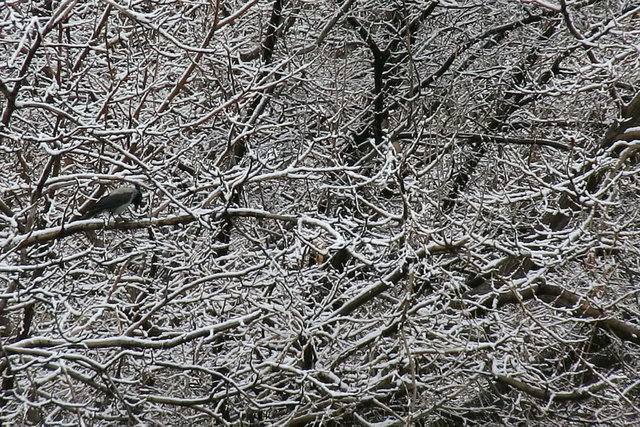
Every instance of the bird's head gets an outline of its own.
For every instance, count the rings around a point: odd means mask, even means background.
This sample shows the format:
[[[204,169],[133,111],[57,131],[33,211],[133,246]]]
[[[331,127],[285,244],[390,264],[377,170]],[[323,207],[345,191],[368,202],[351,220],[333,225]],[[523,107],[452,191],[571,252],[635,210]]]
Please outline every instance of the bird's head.
[[[142,191],[140,185],[137,183],[135,183],[136,194],[135,194],[133,199],[132,202],[137,209],[138,207],[138,209],[142,206],[143,202],[142,195]]]

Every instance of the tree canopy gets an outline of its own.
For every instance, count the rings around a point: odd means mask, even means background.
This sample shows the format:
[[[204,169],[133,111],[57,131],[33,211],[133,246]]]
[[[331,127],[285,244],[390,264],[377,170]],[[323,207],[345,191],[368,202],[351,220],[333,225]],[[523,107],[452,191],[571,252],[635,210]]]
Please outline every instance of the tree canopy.
[[[376,0],[56,1],[5,1],[0,11],[0,334],[0,419],[3,424],[310,425],[628,424],[640,422],[640,30],[640,5],[621,0],[380,1]],[[137,183],[143,188],[143,207],[115,217],[84,218],[95,201],[114,189]]]

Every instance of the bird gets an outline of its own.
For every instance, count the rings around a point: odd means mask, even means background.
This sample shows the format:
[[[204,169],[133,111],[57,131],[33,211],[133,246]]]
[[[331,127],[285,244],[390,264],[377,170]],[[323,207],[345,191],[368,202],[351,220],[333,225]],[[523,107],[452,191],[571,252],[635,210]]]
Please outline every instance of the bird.
[[[138,209],[142,204],[142,192],[140,187],[137,183],[132,186],[126,186],[118,188],[107,195],[99,199],[86,213],[82,218],[89,218],[94,217],[103,212],[109,212],[111,216],[115,215],[119,215],[125,211],[132,202]]]

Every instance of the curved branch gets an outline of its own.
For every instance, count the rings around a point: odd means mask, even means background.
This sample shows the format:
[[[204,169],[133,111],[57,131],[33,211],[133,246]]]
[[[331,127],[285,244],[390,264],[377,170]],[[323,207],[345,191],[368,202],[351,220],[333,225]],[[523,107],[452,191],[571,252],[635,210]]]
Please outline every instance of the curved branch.
[[[541,284],[532,286],[516,292],[511,289],[504,292],[493,292],[481,301],[481,306],[487,308],[494,307],[498,308],[508,304],[516,304],[536,298],[551,304],[555,307],[570,309],[575,317],[594,319],[594,324],[599,328],[608,330],[623,341],[628,341],[640,345],[640,326],[609,317],[603,310],[594,306],[579,295],[556,285]],[[484,310],[476,308],[472,312],[479,315]]]

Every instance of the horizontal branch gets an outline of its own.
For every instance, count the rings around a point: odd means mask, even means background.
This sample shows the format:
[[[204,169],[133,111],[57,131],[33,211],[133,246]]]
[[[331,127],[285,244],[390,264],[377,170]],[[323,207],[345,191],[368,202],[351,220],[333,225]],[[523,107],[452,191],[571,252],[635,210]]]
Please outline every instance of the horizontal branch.
[[[77,347],[89,349],[99,349],[119,347],[128,348],[159,349],[165,349],[172,348],[199,338],[211,336],[215,334],[239,327],[248,325],[263,315],[261,310],[256,310],[243,316],[237,317],[221,323],[197,329],[191,332],[182,334],[168,339],[145,339],[126,336],[119,336],[103,338],[85,339],[81,339],[77,341],[72,341],[65,339],[42,337],[34,337],[22,340],[9,345],[2,346],[2,351],[6,354],[18,354],[22,353],[24,349],[33,348],[40,349],[54,347]]]
[[[457,133],[453,134],[427,133],[416,134],[408,132],[401,132],[392,136],[392,139],[414,139],[418,138],[437,139],[449,139],[456,138],[468,140],[474,142],[483,142],[501,144],[526,145],[531,145],[544,146],[557,149],[564,151],[570,151],[569,146],[555,140],[544,138],[533,138],[506,136],[478,133]]]
[[[507,385],[538,399],[558,401],[569,401],[582,400],[591,397],[591,393],[599,391],[609,385],[610,381],[600,381],[589,385],[585,387],[580,387],[570,391],[553,391],[534,386],[506,375],[498,374],[493,374],[494,378],[499,382]]]
[[[553,140],[541,138],[528,138],[508,137],[485,134],[456,134],[457,137],[470,140],[476,142],[490,142],[502,144],[531,145],[545,146],[558,149],[565,151],[569,151],[569,147],[562,143]]]
[[[33,231],[29,233],[19,234],[0,242],[0,246],[5,250],[17,247],[24,247],[59,239],[83,232],[101,230],[132,230],[153,227],[173,226],[181,224],[186,224],[196,221],[196,216],[189,214],[183,214],[169,217],[126,220],[119,220],[107,222],[101,219],[90,219],[74,221],[70,223]],[[250,217],[264,219],[270,219],[288,222],[300,222],[321,227],[334,235],[338,233],[330,226],[329,222],[302,215],[288,214],[279,214],[259,209],[239,208],[220,208],[215,209],[194,211],[194,214],[201,218],[209,216],[217,220],[223,215],[230,217]]]

